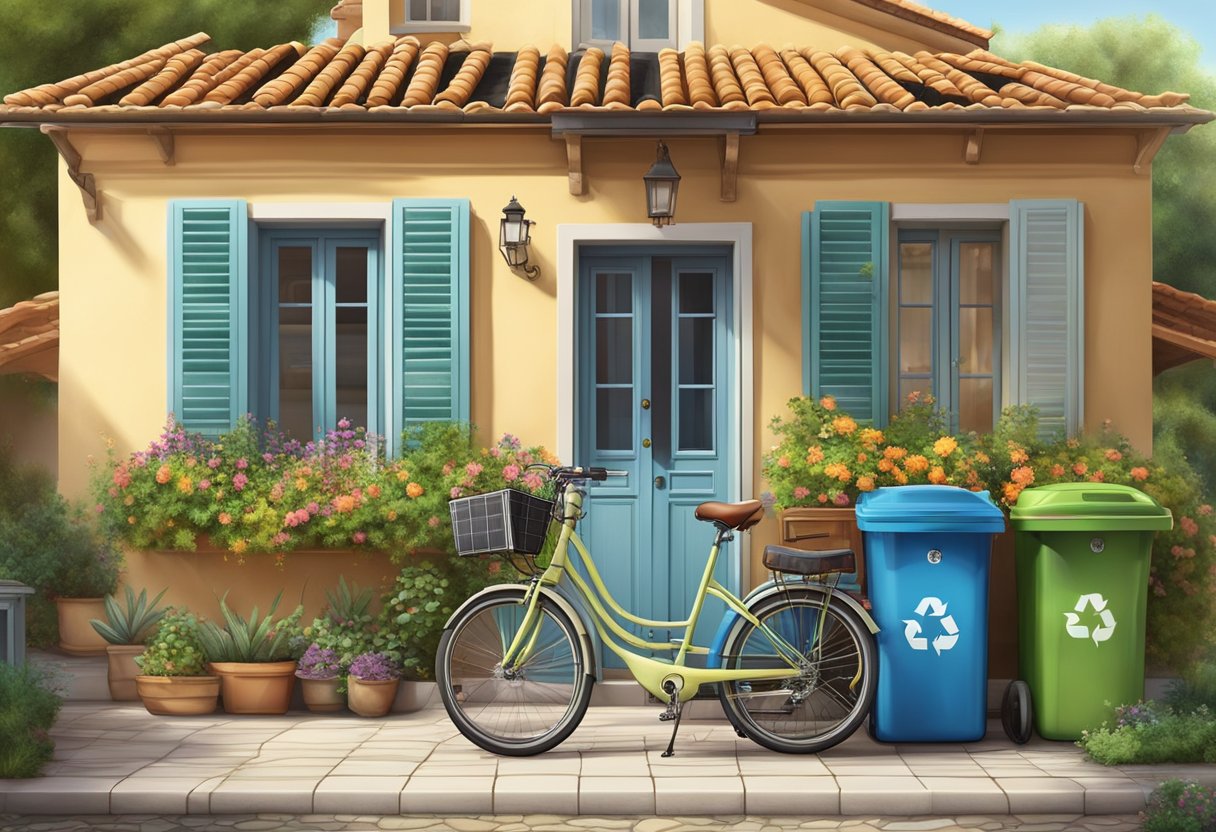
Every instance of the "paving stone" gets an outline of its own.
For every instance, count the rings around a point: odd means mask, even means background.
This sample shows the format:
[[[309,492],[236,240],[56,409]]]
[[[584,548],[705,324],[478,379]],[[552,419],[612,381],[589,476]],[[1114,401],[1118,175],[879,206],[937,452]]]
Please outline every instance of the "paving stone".
[[[626,814],[647,815],[655,813],[655,798],[653,781],[648,777],[616,777],[582,776],[579,780],[579,812],[585,814]]]
[[[867,813],[905,815],[928,814],[931,810],[931,794],[916,777],[859,776],[839,776],[835,777],[840,788],[840,812],[848,816]]]
[[[654,780],[656,812],[663,816],[695,806],[697,810],[710,815],[720,815],[741,814],[744,810],[744,791],[742,777],[661,777]],[[682,823],[687,819],[679,818]]]
[[[1034,778],[997,778],[996,782],[1008,796],[1010,813],[1020,815],[1024,814],[1069,812],[1079,814],[1084,813],[1084,791],[1081,786],[1067,779],[1046,777]]]
[[[668,818],[659,818],[648,818],[637,823],[633,828],[633,832],[666,832],[680,825],[679,821]]]
[[[538,810],[574,814],[578,813],[579,779],[576,775],[561,774],[557,775],[500,775],[495,780],[493,794],[494,811],[514,812]],[[526,816],[524,822],[533,825]]]
[[[831,815],[840,813],[840,791],[835,778],[828,776],[751,776],[745,775],[743,779],[745,792],[745,809],[750,814],[795,815],[805,816],[822,814]]]
[[[456,832],[489,832],[497,828],[498,824],[492,821],[482,820],[474,818],[448,818],[445,823]]]

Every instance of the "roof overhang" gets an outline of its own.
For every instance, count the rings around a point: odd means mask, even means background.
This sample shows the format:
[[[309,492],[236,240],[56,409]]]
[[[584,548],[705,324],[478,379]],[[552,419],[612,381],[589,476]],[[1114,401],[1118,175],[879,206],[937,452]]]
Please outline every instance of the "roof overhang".
[[[1216,360],[1216,301],[1197,294],[1179,290],[1161,282],[1153,282],[1152,328],[1153,346],[1153,370],[1154,376],[1166,370],[1200,359]]]
[[[54,381],[58,381],[59,325],[59,292],[49,292],[0,311],[0,374],[32,374]]]

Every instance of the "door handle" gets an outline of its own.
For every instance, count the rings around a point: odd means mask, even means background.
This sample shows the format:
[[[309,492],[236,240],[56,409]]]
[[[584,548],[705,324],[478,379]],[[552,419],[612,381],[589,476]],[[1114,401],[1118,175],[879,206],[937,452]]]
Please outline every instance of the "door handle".
[[[654,480],[654,485],[656,489],[662,489],[666,486],[666,481],[665,477],[661,476],[656,476]]]

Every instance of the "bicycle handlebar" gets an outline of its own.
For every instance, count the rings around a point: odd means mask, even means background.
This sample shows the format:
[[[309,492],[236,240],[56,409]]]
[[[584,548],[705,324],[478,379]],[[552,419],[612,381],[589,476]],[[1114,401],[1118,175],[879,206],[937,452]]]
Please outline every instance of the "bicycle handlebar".
[[[628,476],[628,471],[612,470],[601,467],[561,466],[550,466],[542,464],[535,464],[527,467],[544,468],[548,470],[550,477],[555,479],[604,481],[610,477],[623,477]]]

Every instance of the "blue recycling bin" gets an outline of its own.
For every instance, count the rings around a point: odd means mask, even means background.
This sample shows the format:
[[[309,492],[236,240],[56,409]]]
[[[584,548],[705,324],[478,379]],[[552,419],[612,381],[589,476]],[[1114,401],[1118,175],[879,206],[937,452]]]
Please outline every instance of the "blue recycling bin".
[[[862,495],[856,507],[857,525],[864,535],[869,592],[873,615],[881,631],[877,634],[879,665],[876,697],[871,713],[871,730],[876,739],[887,742],[953,742],[982,740],[987,728],[987,639],[989,566],[993,535],[1005,530],[1005,518],[986,492],[973,492],[950,486],[929,485],[882,488]]]

